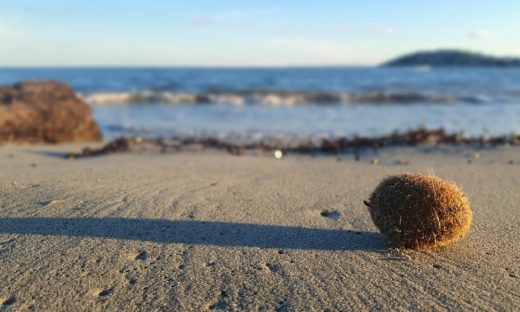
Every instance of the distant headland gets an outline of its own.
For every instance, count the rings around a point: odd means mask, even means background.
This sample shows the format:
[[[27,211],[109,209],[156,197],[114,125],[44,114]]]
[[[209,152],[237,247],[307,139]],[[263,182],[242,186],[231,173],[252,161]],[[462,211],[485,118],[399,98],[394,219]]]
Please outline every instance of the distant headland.
[[[413,53],[402,56],[382,64],[382,66],[387,67],[427,66],[434,67],[520,67],[520,58],[506,57],[497,57],[471,52],[459,50],[438,50],[436,51],[426,51]]]

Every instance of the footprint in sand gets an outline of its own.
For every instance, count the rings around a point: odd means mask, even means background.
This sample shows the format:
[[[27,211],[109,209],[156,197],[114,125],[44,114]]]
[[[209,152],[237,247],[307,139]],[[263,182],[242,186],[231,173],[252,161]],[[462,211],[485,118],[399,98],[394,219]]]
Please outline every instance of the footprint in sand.
[[[505,269],[507,272],[509,277],[513,278],[517,278],[517,275],[509,268],[505,268]]]
[[[61,200],[41,200],[37,202],[40,206],[45,207],[50,206],[61,203],[63,201]]]
[[[285,299],[284,299],[280,301],[279,300],[278,304],[275,309],[276,312],[282,312],[289,311],[291,310],[289,302]]]
[[[319,214],[323,217],[335,220],[338,220],[340,216],[340,213],[337,211],[333,211],[325,210],[323,211]]]
[[[147,252],[143,250],[144,251],[140,251],[134,258],[134,260],[139,260],[143,261],[147,259]]]
[[[113,292],[113,287],[111,288],[102,290],[97,293],[97,296],[98,300],[106,300]]]
[[[6,307],[11,305],[15,303],[16,301],[15,297],[13,296],[8,297],[7,299],[3,300],[2,305],[2,307]]]
[[[277,264],[272,262],[269,262],[265,264],[265,266],[270,272],[277,273],[280,271],[281,271],[281,267]]]
[[[227,292],[223,290],[224,291],[221,291],[220,295],[216,302],[210,305],[209,305],[208,309],[211,310],[223,310],[227,311],[231,310],[231,306],[229,300],[229,296]]]

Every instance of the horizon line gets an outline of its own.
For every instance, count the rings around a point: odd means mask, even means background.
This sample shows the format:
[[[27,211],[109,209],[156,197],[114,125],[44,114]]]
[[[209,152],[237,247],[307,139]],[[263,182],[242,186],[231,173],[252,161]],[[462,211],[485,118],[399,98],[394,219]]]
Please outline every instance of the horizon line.
[[[379,64],[372,65],[368,64],[306,64],[284,65],[170,65],[145,65],[147,64],[129,65],[120,64],[108,65],[105,64],[101,65],[0,65],[0,69],[54,69],[52,68],[61,69],[74,69],[78,68],[85,69],[91,68],[95,69],[110,68],[167,68],[206,69],[275,69],[298,68],[353,68],[357,67],[362,68],[373,67],[373,68],[382,66]]]

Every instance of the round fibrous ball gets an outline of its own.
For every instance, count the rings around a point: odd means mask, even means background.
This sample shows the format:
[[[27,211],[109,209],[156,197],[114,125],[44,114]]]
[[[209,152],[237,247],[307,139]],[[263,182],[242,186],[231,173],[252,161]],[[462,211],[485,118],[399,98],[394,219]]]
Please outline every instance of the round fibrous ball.
[[[446,181],[432,175],[408,174],[387,177],[381,182],[370,196],[369,201],[365,203],[368,207],[372,219],[377,228],[391,240],[401,247],[419,250],[430,250],[446,246],[462,238],[469,230],[472,220],[472,214],[468,199],[465,195],[454,183]]]

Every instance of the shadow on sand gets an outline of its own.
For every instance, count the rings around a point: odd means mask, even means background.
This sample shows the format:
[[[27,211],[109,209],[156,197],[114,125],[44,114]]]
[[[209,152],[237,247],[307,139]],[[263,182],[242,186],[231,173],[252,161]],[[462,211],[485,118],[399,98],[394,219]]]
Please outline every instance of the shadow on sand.
[[[25,217],[23,218],[0,218],[0,233],[39,235],[53,235],[92,238],[118,239],[162,243],[175,243],[209,245],[232,247],[249,247],[316,250],[335,250],[352,251],[356,250],[373,251],[379,251],[388,248],[389,244],[383,235],[373,232],[356,232],[344,230],[324,229],[280,226],[202,221],[189,221],[150,219],[102,218],[47,218]]]
[[[31,154],[54,158],[67,159],[67,156],[71,153],[65,152],[55,151],[31,150],[27,150],[24,152]]]

